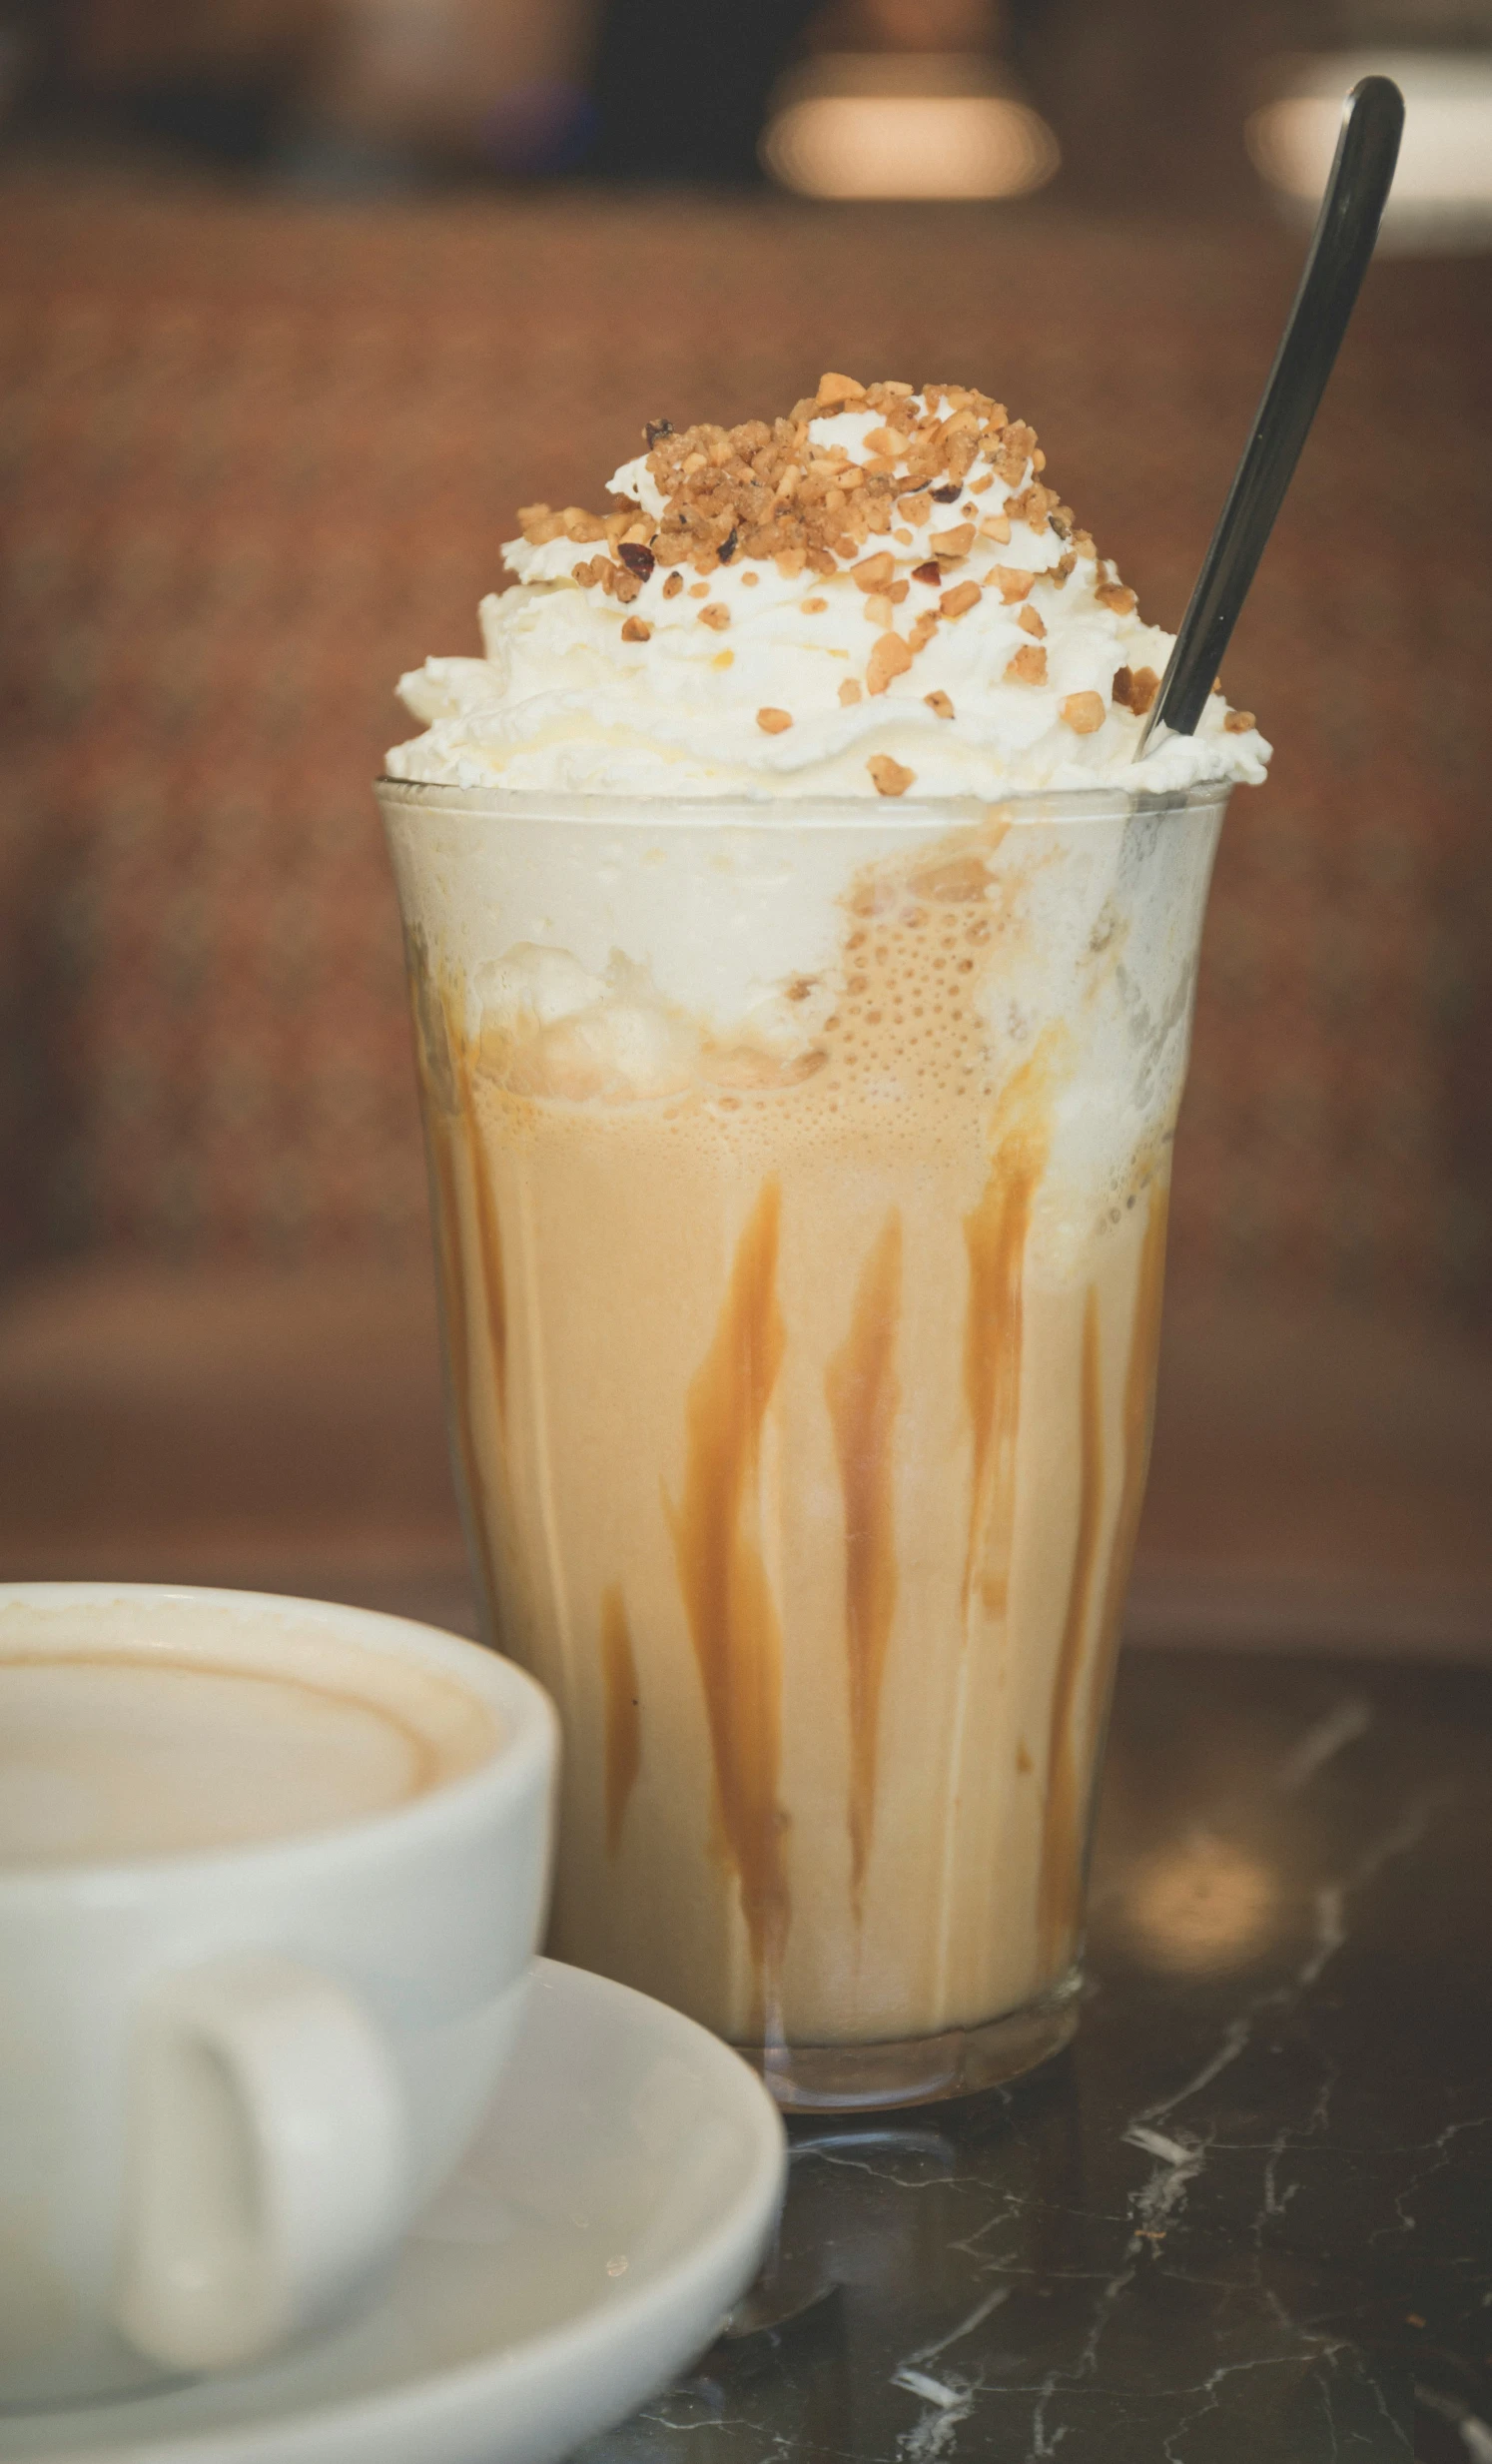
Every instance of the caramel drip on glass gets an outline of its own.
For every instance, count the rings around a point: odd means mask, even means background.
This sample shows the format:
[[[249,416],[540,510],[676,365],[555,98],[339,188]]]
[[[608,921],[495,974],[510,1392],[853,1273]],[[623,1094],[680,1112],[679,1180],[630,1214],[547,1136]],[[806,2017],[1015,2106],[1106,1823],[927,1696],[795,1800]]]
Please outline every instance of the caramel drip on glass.
[[[786,1818],[778,1798],[781,1737],[782,1641],[762,1554],[761,1436],[785,1347],[785,1330],[776,1295],[781,1185],[769,1178],[740,1236],[714,1338],[689,1388],[686,1413],[687,1448],[682,1498],[676,1508],[665,1496],[681,1591],[704,1689],[721,1830],[738,1882],[754,1967],[770,2014],[791,1914],[782,1845]]]
[[[858,1923],[874,1823],[881,1687],[896,1602],[898,1580],[894,1526],[893,1436],[901,1395],[896,1356],[902,1301],[902,1225],[900,1211],[893,1209],[860,1271],[848,1337],[827,1365],[825,1387],[835,1435],[845,1505],[846,1621],[851,1735],[850,1822],[853,1903]]]
[[[497,1598],[474,1424],[470,1338],[465,1280],[461,1263],[460,1216],[455,1174],[453,1123],[427,1103],[425,1113],[435,1201],[433,1212],[439,1275],[447,1333],[446,1351],[450,1380],[455,1443],[467,1527],[473,1539],[489,1617],[496,1620]]]
[[[964,1587],[966,1618],[977,1584],[985,1609],[1002,1616],[1006,1605],[1015,1499],[1015,1456],[1022,1362],[1024,1258],[1033,1201],[1046,1165],[1051,1134],[1044,1108],[1045,1056],[1039,1048],[1002,1093],[994,1125],[992,1168],[981,1204],[964,1219],[970,1277],[965,1343],[965,1383],[973,1434],[973,1470]]]
[[[1070,1952],[1078,1925],[1085,1824],[1080,1798],[1075,1713],[1090,1615],[1103,1518],[1104,1458],[1098,1293],[1091,1285],[1086,1300],[1082,1350],[1078,1525],[1063,1636],[1053,1690],[1038,1892],[1038,1919],[1044,1969],[1050,1977]]]
[[[429,1112],[429,1148],[435,1193],[434,1230],[438,1254],[440,1285],[447,1320],[449,1361],[455,1393],[458,1440],[463,1472],[470,1486],[475,1469],[470,1404],[470,1359],[465,1287],[460,1263],[459,1213],[450,1122]]]
[[[506,1441],[507,1326],[502,1247],[495,1193],[483,1153],[476,1113],[470,1049],[461,1027],[455,994],[436,990],[425,975],[422,953],[415,951],[410,960],[417,1056],[426,1096],[423,1108],[434,1189],[434,1229],[445,1319],[456,1450],[467,1527],[472,1537],[489,1616],[496,1625],[497,1595],[488,1499],[477,1443],[472,1345],[475,1334],[462,1255],[462,1220],[456,1158],[459,1138],[472,1191],[477,1229],[476,1280],[482,1296],[486,1349],[491,1369],[500,1436]]]
[[[603,1591],[600,1604],[599,1642],[605,1709],[604,1752],[604,1796],[607,1848],[613,1858],[618,1852],[628,1804],[641,1766],[640,1683],[621,1585],[612,1581]]]
[[[506,1438],[508,1331],[501,1232],[495,1193],[477,1122],[470,1053],[451,1032],[452,1051],[457,1063],[458,1097],[467,1164],[473,1193],[478,1236],[478,1270],[486,1323],[486,1331],[500,1431]]]
[[[1113,1537],[1089,1698],[1087,1787],[1098,1759],[1099,1724],[1106,1715],[1120,1630],[1121,1618],[1146,1481],[1153,1421],[1154,1378],[1162,1303],[1169,1188],[1157,1182],[1151,1189],[1138,1270],[1121,1406],[1122,1471],[1119,1500]]]

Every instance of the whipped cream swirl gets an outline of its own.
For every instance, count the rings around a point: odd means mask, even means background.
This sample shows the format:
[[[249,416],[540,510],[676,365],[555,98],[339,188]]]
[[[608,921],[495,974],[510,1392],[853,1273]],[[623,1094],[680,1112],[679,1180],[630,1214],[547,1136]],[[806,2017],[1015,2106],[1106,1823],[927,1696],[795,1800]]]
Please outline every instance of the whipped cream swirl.
[[[481,601],[482,658],[431,657],[397,689],[425,731],[387,754],[389,776],[474,789],[675,797],[982,797],[1110,785],[1171,791],[1211,781],[1261,782],[1270,750],[1251,719],[1214,692],[1193,737],[1158,734],[1137,766],[1134,747],[1173,637],[1140,619],[1133,597],[1039,476],[1044,464],[1031,430],[1009,424],[1002,410],[957,389],[872,388],[826,378],[815,404],[799,406],[792,474],[807,470],[843,506],[871,476],[878,510],[832,553],[772,555],[730,536],[664,562],[658,526],[683,503],[692,468],[655,449],[621,466],[609,483],[622,508],[608,519],[540,509],[502,555],[517,584]],[[929,445],[969,402],[984,406],[984,458],[949,455],[940,484],[928,485]],[[710,480],[707,444],[692,458]]]

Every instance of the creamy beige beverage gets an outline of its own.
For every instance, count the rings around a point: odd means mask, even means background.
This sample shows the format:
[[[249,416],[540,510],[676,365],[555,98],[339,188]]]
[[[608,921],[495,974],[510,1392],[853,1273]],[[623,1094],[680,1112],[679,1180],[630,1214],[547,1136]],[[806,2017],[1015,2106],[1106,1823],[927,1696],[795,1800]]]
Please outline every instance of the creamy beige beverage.
[[[818,726],[804,775],[741,794],[726,708],[717,717],[718,763],[659,675],[638,684],[632,732],[596,701],[591,563],[509,594],[487,618],[490,676],[461,679],[382,795],[409,937],[459,1470],[494,1634],[554,1692],[566,1736],[553,1949],[677,2004],[766,2060],[786,2101],[890,2101],[1008,2074],[1070,2033],[1090,1808],[1147,1451],[1169,1169],[1208,870],[1227,787],[1262,750],[1220,704],[1205,745],[1171,738],[1153,777],[1122,762],[1153,683],[1131,599],[1032,494],[1034,445],[979,396],[983,449],[1006,456],[983,555],[971,520],[939,564],[942,506],[908,502],[922,428],[898,430],[912,463],[872,500],[887,547],[867,586],[826,551],[787,579],[832,653],[833,708],[814,714],[811,653],[797,645],[798,711],[777,665],[787,613],[744,638],[796,549],[741,575],[696,552],[666,568],[667,520],[689,512],[689,470],[720,470],[717,430],[670,444],[640,525],[655,598],[628,588],[644,559],[617,554],[611,623],[663,624],[694,569],[717,610],[706,677],[729,641],[782,693],[752,721],[763,745]],[[877,421],[910,388],[865,409],[861,483],[823,511],[819,536],[895,457]],[[915,709],[894,685],[988,598],[984,629],[950,646]],[[561,681],[549,696],[504,697],[548,622]],[[942,437],[941,498],[980,490],[982,463]],[[651,714],[653,798],[631,794],[639,706]],[[931,561],[933,624],[892,624]],[[1030,686],[1036,646],[1087,664]],[[999,653],[1019,674],[979,696],[978,674]],[[1109,666],[1097,720],[1080,679]]]
[[[306,1836],[392,1810],[474,1769],[496,1750],[499,1734],[490,1713],[471,1694],[438,1674],[304,1637],[251,1661],[192,1656],[190,1623],[155,1650],[103,1649],[89,1636],[68,1647],[44,1633],[48,1621],[12,1615],[0,1621],[0,1868],[10,1871],[163,1856]]]

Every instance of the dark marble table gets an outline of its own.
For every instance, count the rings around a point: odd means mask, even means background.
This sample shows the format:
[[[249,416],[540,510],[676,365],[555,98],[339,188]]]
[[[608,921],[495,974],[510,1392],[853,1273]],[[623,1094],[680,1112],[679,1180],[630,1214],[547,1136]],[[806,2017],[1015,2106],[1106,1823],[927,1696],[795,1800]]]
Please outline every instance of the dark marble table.
[[[1016,2089],[842,2126],[794,2124],[791,2184],[771,2298],[780,2323],[721,2341],[687,2379],[583,2454],[591,2464],[939,2464],[974,2457],[1037,2464],[1368,2464],[1411,2456],[1492,2464],[1492,1670],[1131,1651],[1123,1664],[1095,1867],[1087,2008],[1076,2049]]]

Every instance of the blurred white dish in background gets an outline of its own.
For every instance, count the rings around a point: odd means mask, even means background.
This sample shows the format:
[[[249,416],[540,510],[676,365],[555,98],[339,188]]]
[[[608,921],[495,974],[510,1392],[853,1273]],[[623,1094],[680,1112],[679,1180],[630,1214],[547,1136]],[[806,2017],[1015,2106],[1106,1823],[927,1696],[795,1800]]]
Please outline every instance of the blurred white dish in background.
[[[779,2202],[785,2166],[783,2125],[762,2083],[731,2050],[684,2017],[625,1988],[551,1962],[540,1962],[503,2089],[462,2165],[413,2230],[382,2300],[357,2323],[264,2368],[118,2404],[7,2417],[0,2435],[4,2457],[74,2464],[548,2464],[634,2409],[707,2346],[757,2269]]]
[[[802,195],[853,200],[1001,199],[1024,196],[1047,184],[1060,165],[1059,143],[1047,123],[992,62],[980,55],[892,53],[826,54],[789,73],[773,97],[760,148],[763,165],[779,184]]]
[[[1256,168],[1289,210],[1312,217],[1325,185],[1340,128],[1343,99],[1358,79],[1369,74],[1387,75],[1402,89],[1406,107],[1404,136],[1378,246],[1389,253],[1431,253],[1492,249],[1492,52],[1479,50],[1340,53],[1282,61],[1273,72],[1278,94],[1251,115],[1245,127],[1248,150]]]

